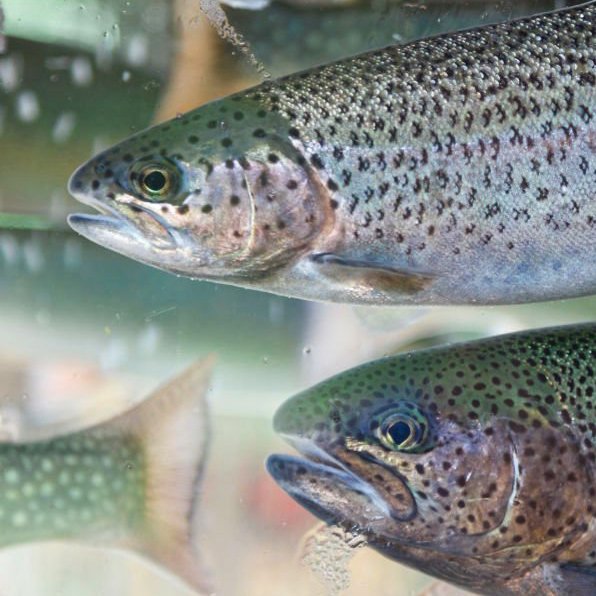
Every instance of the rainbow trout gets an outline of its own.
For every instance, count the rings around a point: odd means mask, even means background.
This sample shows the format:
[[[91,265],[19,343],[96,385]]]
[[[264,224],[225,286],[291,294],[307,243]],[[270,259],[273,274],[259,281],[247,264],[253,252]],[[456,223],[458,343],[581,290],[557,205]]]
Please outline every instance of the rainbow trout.
[[[586,596],[596,594],[596,324],[529,331],[389,357],[349,370],[286,401],[275,415],[274,426],[305,458],[273,454],[267,462],[268,469],[280,486],[318,518],[362,534],[370,545],[386,556],[457,585],[482,594],[547,596],[552,595]]]
[[[366,304],[514,303],[582,295],[596,292],[596,127],[595,4],[591,3],[570,9],[390,47],[270,82],[205,106],[133,136],[90,160],[74,173],[68,186],[75,198],[98,209],[100,215],[70,215],[69,224],[83,236],[127,256],[174,273],[309,299]]]
[[[131,410],[109,421],[82,431],[38,442],[22,443],[0,443],[0,547],[41,540],[68,540],[83,541],[91,545],[131,550],[168,570],[194,589],[203,593],[209,590],[208,580],[201,571],[191,543],[197,488],[201,476],[208,436],[205,401],[211,365],[206,361],[188,369]]]

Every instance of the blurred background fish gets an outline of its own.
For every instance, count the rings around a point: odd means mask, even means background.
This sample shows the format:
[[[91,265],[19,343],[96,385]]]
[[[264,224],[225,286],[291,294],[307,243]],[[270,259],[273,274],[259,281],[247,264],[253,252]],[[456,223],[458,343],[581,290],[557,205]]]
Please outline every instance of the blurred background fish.
[[[81,541],[91,545],[130,550],[156,563],[202,594],[210,591],[208,579],[201,569],[194,550],[195,513],[209,439],[209,427],[205,400],[210,378],[211,361],[206,360],[192,366],[125,413],[86,429],[33,442],[7,441],[0,443],[0,545],[4,547],[33,541],[62,540]]]

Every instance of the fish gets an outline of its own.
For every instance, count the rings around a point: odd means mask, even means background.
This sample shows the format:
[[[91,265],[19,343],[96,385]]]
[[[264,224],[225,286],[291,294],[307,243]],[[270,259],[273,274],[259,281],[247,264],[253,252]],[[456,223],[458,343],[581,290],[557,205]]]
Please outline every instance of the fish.
[[[267,469],[279,486],[318,519],[363,537],[369,546],[387,557],[475,593],[495,595],[527,594],[532,596],[589,595],[596,593],[596,419],[595,407],[596,323],[526,331],[395,355],[350,369],[285,401],[274,415],[274,430],[299,451],[300,456],[273,454],[267,460]]]
[[[205,398],[212,366],[211,358],[191,366],[127,411],[97,425],[40,441],[5,441],[0,443],[0,548],[44,540],[72,541],[102,548],[130,551],[169,573],[198,593],[211,593],[211,582],[208,572],[203,569],[193,545],[193,528],[200,485],[209,438],[209,428]]]
[[[486,304],[535,302],[596,293],[595,109],[596,85],[595,3],[591,2],[578,7],[393,46],[265,83],[209,104],[141,132],[104,151],[76,169],[68,184],[73,197],[97,210],[99,214],[70,214],[68,223],[79,234],[118,253],[175,274],[316,301],[377,305],[414,304]]]

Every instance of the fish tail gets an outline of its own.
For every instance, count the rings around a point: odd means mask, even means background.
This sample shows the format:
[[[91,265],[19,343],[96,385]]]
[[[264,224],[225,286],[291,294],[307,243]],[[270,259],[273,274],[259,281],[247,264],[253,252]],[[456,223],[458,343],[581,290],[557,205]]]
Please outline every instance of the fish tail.
[[[210,357],[193,365],[158,389],[139,405],[110,423],[111,430],[137,438],[143,448],[145,467],[145,521],[139,533],[118,546],[132,550],[174,574],[199,593],[213,592],[210,583],[193,547],[193,524],[199,484],[204,468],[210,433],[205,395],[208,389],[214,357]]]

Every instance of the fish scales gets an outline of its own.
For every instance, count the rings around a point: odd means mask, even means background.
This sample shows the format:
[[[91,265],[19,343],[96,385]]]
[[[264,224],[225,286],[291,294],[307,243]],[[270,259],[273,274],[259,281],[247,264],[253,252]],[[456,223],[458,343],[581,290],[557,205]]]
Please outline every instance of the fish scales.
[[[482,594],[587,595],[596,591],[596,426],[595,401],[596,324],[527,331],[461,344],[393,356],[352,369],[301,393],[283,404],[275,415],[274,427],[306,457],[271,456],[267,467],[283,489],[323,520],[360,531],[369,544],[389,557]]]
[[[596,292],[595,114],[595,6],[593,2],[575,8],[393,46],[266,83],[208,105],[135,136],[83,165],[70,180],[74,196],[113,216],[111,220],[75,215],[68,221],[80,233],[123,254],[176,273],[310,299],[370,304],[447,303],[514,303],[583,295]],[[142,187],[154,171],[177,181],[173,190],[139,188],[139,166]]]
[[[596,280],[596,205],[594,198],[596,179],[595,76],[595,10],[594,4],[580,9],[417,42],[404,47],[396,46],[267,85],[250,96],[293,121],[302,151],[319,172],[336,209],[333,233],[343,239],[330,250],[355,252],[356,258],[388,254],[405,269],[428,271],[446,280],[458,272],[456,284],[444,290],[457,301],[494,301],[506,283],[511,301],[544,299],[553,296],[541,292],[555,291],[553,275],[583,293],[594,291]],[[437,279],[433,294],[440,301],[442,281]],[[536,289],[528,292],[527,278],[532,278]],[[477,263],[482,262],[483,272],[478,276]]]

